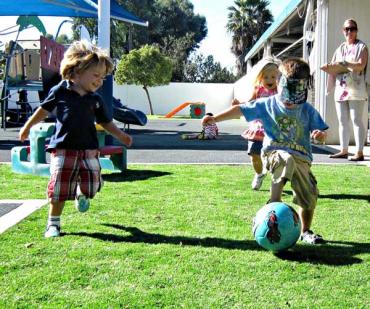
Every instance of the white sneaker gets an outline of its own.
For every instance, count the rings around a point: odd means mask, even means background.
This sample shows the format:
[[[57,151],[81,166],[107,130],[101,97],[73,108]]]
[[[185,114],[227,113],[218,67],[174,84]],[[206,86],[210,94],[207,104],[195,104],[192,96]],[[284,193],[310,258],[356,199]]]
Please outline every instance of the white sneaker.
[[[260,174],[255,174],[255,175],[252,182],[252,189],[255,190],[259,190],[262,185],[263,181],[266,176],[265,172]]]
[[[89,199],[86,198],[85,195],[82,194],[79,187],[78,186],[77,190],[75,202],[75,208],[80,212],[86,212],[89,208],[89,203],[90,205]]]
[[[301,240],[309,244],[320,244],[325,243],[325,241],[321,235],[315,234],[310,230],[308,230],[301,234]]]
[[[46,231],[44,235],[45,238],[59,237],[60,235],[60,227],[59,227],[55,225],[52,225],[48,226]]]

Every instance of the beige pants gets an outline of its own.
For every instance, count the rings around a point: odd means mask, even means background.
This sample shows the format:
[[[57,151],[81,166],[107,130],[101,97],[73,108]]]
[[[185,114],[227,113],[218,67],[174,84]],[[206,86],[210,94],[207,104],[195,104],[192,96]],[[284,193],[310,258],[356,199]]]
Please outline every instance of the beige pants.
[[[290,180],[294,196],[293,202],[305,209],[315,209],[319,192],[316,179],[311,171],[311,163],[308,161],[303,159],[298,156],[290,154],[287,151],[280,150],[264,153],[264,160],[265,168],[272,174],[272,183],[278,183],[285,180]]]

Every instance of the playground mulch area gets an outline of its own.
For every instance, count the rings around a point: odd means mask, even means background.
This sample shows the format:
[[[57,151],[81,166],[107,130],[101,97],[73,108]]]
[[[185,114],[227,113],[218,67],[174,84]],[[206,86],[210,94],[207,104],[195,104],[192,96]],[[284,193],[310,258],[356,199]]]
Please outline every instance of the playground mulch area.
[[[89,212],[81,214],[76,212],[72,202],[68,202],[62,217],[62,237],[48,240],[43,237],[47,216],[47,207],[43,207],[15,226],[0,235],[0,308],[13,308],[59,307],[68,308],[265,308],[368,308],[370,246],[368,168],[364,166],[346,165],[314,165],[313,169],[319,184],[320,196],[312,229],[326,238],[328,242],[317,247],[299,243],[291,250],[283,254],[275,255],[259,247],[254,240],[251,230],[252,219],[257,211],[268,199],[270,178],[266,179],[260,191],[252,191],[249,186],[253,175],[251,167],[236,165],[131,165],[124,174],[104,174],[105,185],[93,201]],[[0,165],[0,200],[19,199],[44,199],[48,177],[13,174],[8,165]],[[292,190],[287,186],[282,197],[285,202],[292,204]]]

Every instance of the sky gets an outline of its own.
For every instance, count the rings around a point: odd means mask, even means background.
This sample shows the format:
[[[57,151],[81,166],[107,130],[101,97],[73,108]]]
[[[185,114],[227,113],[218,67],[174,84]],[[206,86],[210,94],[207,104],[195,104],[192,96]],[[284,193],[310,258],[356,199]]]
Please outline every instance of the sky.
[[[234,0],[192,0],[194,7],[194,13],[205,16],[207,21],[208,35],[200,44],[199,52],[205,55],[213,55],[215,60],[221,63],[222,66],[230,68],[235,65],[235,56],[230,52],[231,44],[231,34],[227,33],[226,26],[228,20],[227,16],[229,12],[228,7],[233,6],[234,4]],[[291,0],[270,0],[270,4],[269,8],[275,18],[277,17],[290,1]]]
[[[222,66],[231,69],[235,63],[235,58],[230,51],[231,43],[231,35],[226,30],[228,7],[235,5],[233,0],[191,0],[194,6],[194,13],[206,16],[208,32],[207,37],[200,43],[200,47],[198,51],[206,56],[213,55],[215,60],[221,63]],[[55,35],[60,24],[67,18],[51,17],[41,17],[47,32]],[[275,19],[279,15],[284,8],[291,0],[270,0],[269,7]],[[17,17],[5,17],[1,16],[0,34],[8,27],[15,26]],[[22,39],[38,39],[39,33],[33,29],[23,30],[19,38]],[[15,33],[8,35],[0,35],[0,49],[2,49],[1,44],[15,38]],[[71,30],[70,23],[64,23],[61,29],[60,34],[64,33],[71,37]]]

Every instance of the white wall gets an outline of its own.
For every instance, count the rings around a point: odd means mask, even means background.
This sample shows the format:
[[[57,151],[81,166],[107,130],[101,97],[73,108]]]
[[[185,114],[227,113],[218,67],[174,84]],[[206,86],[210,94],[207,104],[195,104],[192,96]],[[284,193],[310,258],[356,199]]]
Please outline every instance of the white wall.
[[[234,97],[240,101],[241,102],[245,102],[251,98],[248,98],[247,96],[246,85],[248,82],[247,75],[245,75],[237,81],[235,82],[234,87]]]
[[[171,83],[168,85],[149,88],[149,91],[153,107],[154,113],[160,115],[164,115],[171,111],[172,109],[185,102],[202,102],[206,103],[206,112],[217,113],[229,107],[232,99],[233,99],[233,92],[234,84],[195,83]],[[126,105],[131,108],[137,109],[147,114],[150,113],[148,100],[145,92],[141,86],[127,85],[118,85],[114,82],[113,89],[113,93],[114,97],[120,99]],[[189,115],[189,106],[181,111],[176,115]]]

